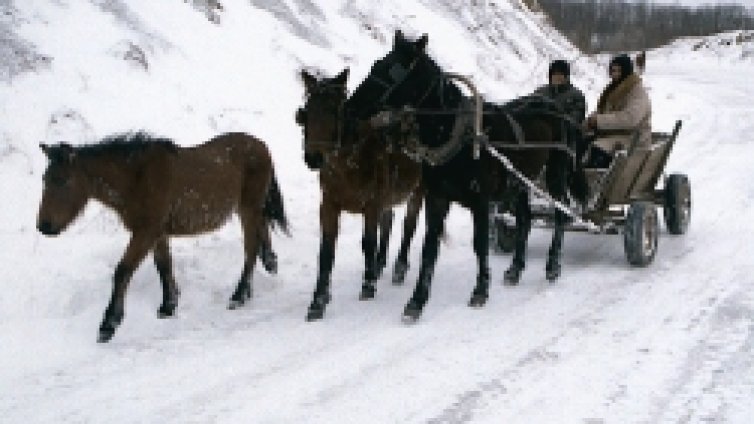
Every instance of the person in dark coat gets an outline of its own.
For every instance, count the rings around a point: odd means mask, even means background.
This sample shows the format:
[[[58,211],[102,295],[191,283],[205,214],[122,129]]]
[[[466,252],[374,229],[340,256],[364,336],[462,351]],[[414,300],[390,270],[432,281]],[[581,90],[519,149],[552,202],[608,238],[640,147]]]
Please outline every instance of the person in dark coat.
[[[570,65],[564,60],[555,60],[550,65],[548,72],[548,84],[542,86],[535,90],[533,94],[543,96],[552,99],[576,125],[580,125],[584,120],[586,112],[586,101],[583,93],[570,83]]]

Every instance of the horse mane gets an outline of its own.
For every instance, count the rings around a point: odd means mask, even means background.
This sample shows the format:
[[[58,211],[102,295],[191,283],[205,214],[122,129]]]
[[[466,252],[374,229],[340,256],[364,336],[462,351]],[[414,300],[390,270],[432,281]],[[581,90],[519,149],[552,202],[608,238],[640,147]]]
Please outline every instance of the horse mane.
[[[90,157],[95,157],[105,155],[128,156],[144,152],[151,147],[159,147],[172,152],[177,151],[177,146],[171,139],[152,135],[145,131],[140,130],[138,131],[132,131],[110,135],[95,143],[76,147],[77,154]]]

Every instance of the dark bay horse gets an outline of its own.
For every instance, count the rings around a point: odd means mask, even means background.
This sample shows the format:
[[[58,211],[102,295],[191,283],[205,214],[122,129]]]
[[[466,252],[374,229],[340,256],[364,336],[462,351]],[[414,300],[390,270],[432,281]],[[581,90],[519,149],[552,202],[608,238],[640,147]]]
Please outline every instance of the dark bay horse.
[[[449,155],[442,163],[422,164],[422,180],[426,190],[425,212],[427,229],[423,247],[421,268],[415,290],[404,311],[404,319],[415,320],[419,317],[428,298],[439,247],[438,242],[451,202],[456,202],[472,211],[474,229],[473,244],[478,263],[476,283],[469,302],[469,306],[483,306],[488,298],[489,282],[488,251],[488,202],[499,198],[517,184],[508,184],[506,180],[514,177],[487,151],[482,149],[480,159],[473,159],[471,142],[465,142],[454,155]],[[436,148],[447,144],[453,134],[464,134],[454,130],[459,116],[455,113],[464,103],[464,96],[460,89],[446,78],[444,73],[425,51],[428,39],[426,35],[415,41],[407,40],[400,31],[396,31],[392,50],[373,65],[368,76],[357,88],[350,99],[351,107],[355,114],[364,119],[383,109],[398,109],[408,106],[419,110],[415,114],[419,142],[425,147]],[[557,143],[564,140],[564,132],[571,132],[558,115],[533,112],[527,107],[485,104],[483,127],[490,140],[514,144],[522,137],[529,143]],[[529,178],[535,179],[546,166],[547,189],[556,199],[565,200],[567,171],[573,166],[568,154],[558,149],[541,149],[506,152],[513,165]],[[517,284],[525,264],[526,243],[531,226],[531,214],[527,190],[515,187],[517,228],[515,252],[512,263],[504,275],[507,284]],[[547,279],[553,280],[560,275],[560,261],[565,215],[558,211],[555,220],[555,229],[546,266]],[[422,109],[432,111],[423,114]]]
[[[393,283],[402,283],[408,266],[408,252],[423,199],[423,188],[420,182],[421,166],[394,147],[385,135],[372,129],[366,122],[360,122],[349,115],[346,85],[348,74],[348,68],[336,77],[319,80],[305,71],[301,73],[306,91],[306,105],[297,113],[297,120],[304,128],[304,160],[311,169],[318,169],[322,198],[320,217],[322,237],[319,255],[319,270],[312,302],[308,310],[307,321],[322,319],[330,296],[330,282],[340,215],[344,211],[364,215],[364,231],[362,241],[365,269],[360,299],[367,300],[375,296],[375,284],[387,262],[387,252],[393,219],[392,207],[408,200],[402,243],[394,268]]]
[[[270,246],[269,230],[275,223],[287,232],[287,223],[281,193],[276,180],[270,154],[265,144],[252,136],[241,133],[231,133],[218,136],[200,146],[185,148],[176,146],[172,141],[139,132],[109,137],[94,145],[75,147],[65,143],[40,146],[50,161],[43,177],[44,188],[37,221],[38,231],[49,236],[58,235],[74,221],[90,199],[95,199],[116,212],[131,235],[128,246],[114,273],[112,296],[99,329],[99,342],[108,342],[124,317],[124,299],[132,274],[149,252],[153,251],[154,261],[162,283],[163,299],[158,311],[159,318],[173,316],[180,291],[174,279],[168,237],[200,234],[217,229],[235,212],[239,215],[244,234],[245,261],[239,282],[230,300],[230,309],[242,305],[253,294],[250,281],[257,255],[261,256],[265,267],[274,273],[276,261]]]

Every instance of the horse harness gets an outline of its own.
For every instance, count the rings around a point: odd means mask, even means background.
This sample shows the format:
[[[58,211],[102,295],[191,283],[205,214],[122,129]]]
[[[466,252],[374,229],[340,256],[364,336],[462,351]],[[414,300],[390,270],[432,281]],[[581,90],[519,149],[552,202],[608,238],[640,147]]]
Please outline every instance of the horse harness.
[[[473,100],[464,96],[456,109],[419,109],[407,107],[400,111],[383,111],[372,117],[371,122],[374,127],[384,127],[398,123],[403,134],[402,146],[405,153],[415,161],[427,163],[432,166],[440,166],[448,162],[466,145],[475,141],[472,129],[473,117]],[[576,125],[572,118],[558,110],[552,101],[541,96],[527,96],[505,105],[499,106],[490,111],[483,112],[484,115],[503,115],[510,126],[516,143],[484,139],[483,144],[497,149],[510,150],[555,149],[565,152],[574,162],[577,156],[568,136],[568,125]],[[522,127],[513,114],[530,113],[552,117],[559,120],[561,127],[561,140],[557,142],[542,142],[527,140]],[[420,115],[450,115],[455,115],[454,123],[446,143],[438,147],[428,147],[420,142],[416,117]]]

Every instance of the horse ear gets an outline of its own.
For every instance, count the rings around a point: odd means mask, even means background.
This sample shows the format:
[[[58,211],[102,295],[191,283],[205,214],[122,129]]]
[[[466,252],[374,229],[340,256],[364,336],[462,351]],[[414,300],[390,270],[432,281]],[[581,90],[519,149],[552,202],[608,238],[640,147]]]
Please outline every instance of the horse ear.
[[[315,86],[316,86],[317,82],[316,78],[310,74],[307,70],[303,69],[300,74],[301,78],[304,83],[306,91],[312,91]]]
[[[57,145],[51,146],[43,143],[39,146],[51,161],[67,163],[71,162],[75,159],[76,155],[76,151],[70,144],[66,143],[61,143]]]
[[[337,84],[344,85],[347,83],[348,76],[350,71],[351,70],[347,67],[334,78],[334,82]]]
[[[70,144],[62,142],[59,147],[61,156],[63,160],[67,163],[71,163],[76,157],[76,150]]]
[[[427,45],[428,41],[428,34],[424,33],[422,36],[416,43],[416,48],[418,52],[423,52],[425,49]]]
[[[405,41],[405,37],[403,33],[400,29],[396,29],[394,37],[394,41],[393,46],[396,46],[399,42],[403,42]]]

